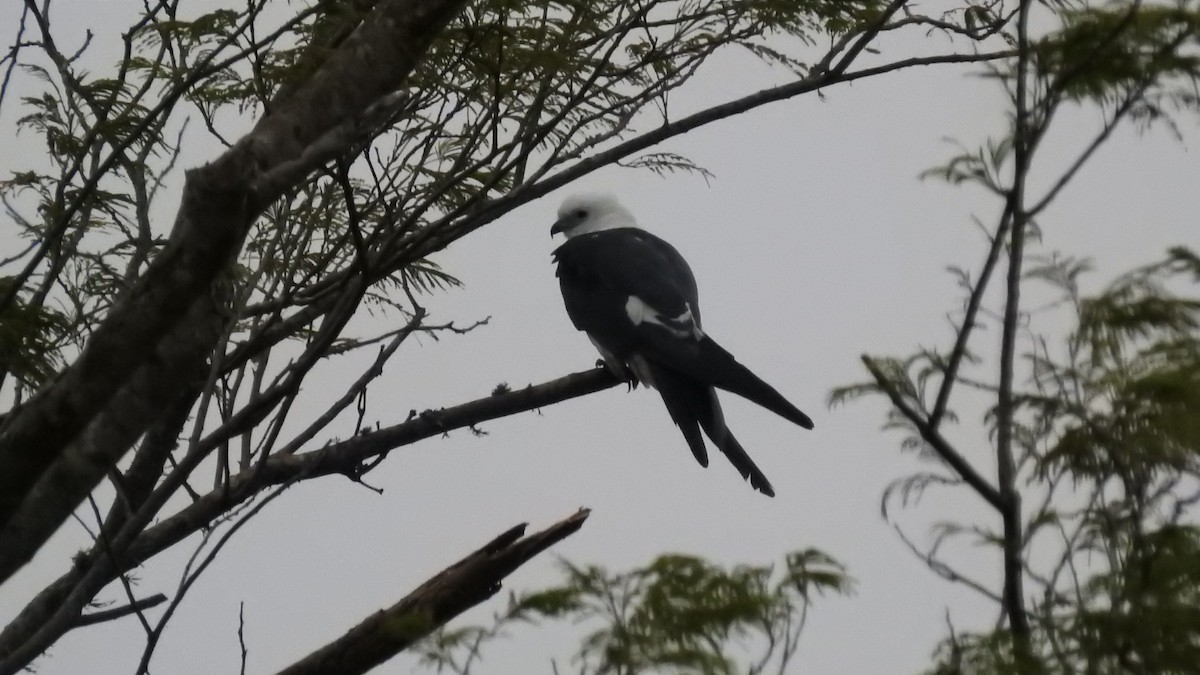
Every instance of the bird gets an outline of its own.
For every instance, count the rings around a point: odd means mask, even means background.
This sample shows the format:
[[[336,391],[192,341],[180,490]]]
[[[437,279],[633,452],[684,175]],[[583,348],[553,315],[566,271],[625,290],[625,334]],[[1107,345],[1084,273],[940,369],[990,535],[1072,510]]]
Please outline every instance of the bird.
[[[701,466],[708,467],[708,455],[701,430],[756,491],[774,497],[774,488],[727,427],[717,394],[718,388],[743,397],[804,428],[813,429],[813,421],[776,390],[744,366],[703,331],[696,280],[688,263],[672,244],[638,226],[636,219],[611,193],[590,193],[569,196],[561,204],[550,235],[563,234],[566,239],[552,254],[566,310],[574,326],[588,336],[601,355],[605,367],[635,388],[639,382],[658,391],[670,416]]]

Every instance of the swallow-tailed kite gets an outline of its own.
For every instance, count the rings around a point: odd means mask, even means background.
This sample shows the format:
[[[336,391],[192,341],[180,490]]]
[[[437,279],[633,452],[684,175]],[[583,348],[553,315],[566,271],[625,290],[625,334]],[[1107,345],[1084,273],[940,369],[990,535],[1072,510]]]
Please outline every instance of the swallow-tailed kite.
[[[571,196],[563,202],[550,234],[563,233],[568,240],[554,251],[558,277],[567,312],[576,328],[587,333],[610,369],[620,377],[656,388],[700,465],[709,465],[701,428],[754,488],[769,496],[775,495],[771,484],[727,428],[714,388],[719,388],[740,395],[809,430],[813,421],[769,385],[755,375],[702,331],[696,282],[689,265],[672,245],[639,227],[632,215],[609,194]]]

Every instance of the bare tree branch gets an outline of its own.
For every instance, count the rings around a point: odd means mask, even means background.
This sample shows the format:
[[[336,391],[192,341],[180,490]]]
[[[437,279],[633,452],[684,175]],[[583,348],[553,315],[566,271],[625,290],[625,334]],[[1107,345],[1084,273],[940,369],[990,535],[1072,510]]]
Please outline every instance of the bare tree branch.
[[[81,615],[75,623],[73,627],[81,627],[93,625],[125,617],[159,605],[167,600],[166,596],[160,593],[146,598],[137,600],[132,603],[110,609],[93,612]]]
[[[978,277],[973,283],[961,324],[956,332],[955,341],[945,365],[934,406],[929,416],[928,425],[936,431],[945,415],[953,387],[959,380],[959,370],[967,352],[969,340],[976,326],[976,322],[988,284],[1007,240],[1012,217],[1008,201],[991,240],[986,258]]]
[[[408,421],[331,444],[324,448],[294,455],[274,455],[255,467],[231,477],[227,484],[208,493],[170,517],[147,529],[128,550],[131,562],[144,560],[199,530],[232,507],[268,487],[284,483],[299,477],[303,480],[330,475],[361,476],[392,450],[415,442],[502,417],[543,407],[623,384],[605,368],[596,368],[510,392],[497,394],[448,408],[417,413]]]
[[[281,671],[278,675],[355,675],[365,672],[387,660],[463,612],[491,597],[501,589],[502,580],[530,559],[578,530],[590,514],[590,510],[582,509],[571,516],[533,535],[523,537],[527,524],[521,524],[503,533],[480,549],[434,576],[390,608],[376,612],[341,637]]]

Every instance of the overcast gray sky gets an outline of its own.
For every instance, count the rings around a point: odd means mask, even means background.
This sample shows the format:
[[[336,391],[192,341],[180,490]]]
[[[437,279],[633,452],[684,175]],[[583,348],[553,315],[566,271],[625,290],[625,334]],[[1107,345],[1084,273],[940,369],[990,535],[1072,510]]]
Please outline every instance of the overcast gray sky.
[[[1006,124],[996,83],[973,76],[977,69],[928,68],[828,89],[824,96],[781,103],[691,133],[660,148],[683,154],[715,173],[715,180],[610,169],[519,210],[435,257],[467,287],[428,299],[433,321],[468,322],[491,315],[490,324],[464,336],[406,345],[371,394],[369,420],[395,424],[412,410],[451,405],[487,394],[499,381],[521,387],[592,366],[597,354],[564,315],[551,262],[548,230],[562,196],[580,190],[613,190],[646,228],[673,242],[691,263],[699,283],[707,332],[814,418],[817,429],[808,433],[761,409],[726,394],[726,420],[779,492],[773,501],[758,494],[719,456],[706,471],[696,464],[654,392],[617,389],[487,425],[485,438],[462,432],[396,451],[369,478],[383,496],[335,477],[304,483],[273,503],[234,540],[182,607],[154,661],[157,673],[236,673],[238,604],[244,600],[250,673],[272,672],[335,636],[504,529],[526,520],[536,529],[587,505],[595,511],[584,528],[552,551],[576,562],[627,568],[667,551],[694,553],[724,563],[776,563],[790,550],[817,546],[844,562],[858,582],[855,597],[820,600],[814,610],[792,673],[913,673],[925,667],[949,617],[959,629],[987,628],[996,608],[969,592],[938,579],[910,554],[879,512],[880,495],[887,483],[922,467],[913,456],[900,454],[897,437],[879,431],[884,409],[878,400],[830,410],[824,404],[831,388],[864,379],[859,354],[906,354],[920,346],[945,346],[952,335],[945,315],[958,307],[959,295],[946,265],[979,266],[985,244],[971,217],[993,224],[1000,204],[978,191],[919,180],[917,175],[956,152],[947,137],[973,147]],[[1183,144],[1165,133],[1119,132],[1040,221],[1046,237],[1039,249],[1095,259],[1091,288],[1177,244],[1200,245],[1195,122],[1185,118]],[[72,632],[37,663],[39,674],[131,672],[143,647],[140,625],[132,619]],[[672,102],[677,115],[767,86],[785,76],[740,54],[717,59]],[[565,658],[574,644],[567,631],[529,629],[488,653],[481,673],[550,672],[549,657]],[[70,522],[33,563],[0,593],[0,621],[6,621],[35,590],[59,575],[86,537]],[[994,523],[972,494],[932,494],[918,506],[891,514],[920,543],[934,520],[972,516]],[[1040,155],[1042,181],[1075,153],[1097,124],[1094,112],[1065,115]],[[101,2],[58,2],[58,12],[104,36],[123,27]],[[139,591],[172,593],[189,548],[181,547],[140,574]],[[555,581],[554,556],[544,556],[512,575],[508,588],[532,588]],[[953,549],[957,559],[986,582],[999,577],[999,558],[990,552]],[[990,474],[985,443],[968,430],[966,454]],[[497,598],[459,619],[457,625],[486,619],[503,601]],[[22,112],[10,99],[0,121],[7,131]],[[407,673],[412,662],[400,657],[377,672]],[[0,10],[0,26],[13,26],[13,2]],[[17,154],[5,152],[0,170],[23,165]],[[978,349],[994,348],[998,334],[982,333]],[[210,157],[198,149],[181,163],[194,165]],[[980,420],[971,412],[962,425],[974,431]],[[13,146],[29,153],[28,137]]]

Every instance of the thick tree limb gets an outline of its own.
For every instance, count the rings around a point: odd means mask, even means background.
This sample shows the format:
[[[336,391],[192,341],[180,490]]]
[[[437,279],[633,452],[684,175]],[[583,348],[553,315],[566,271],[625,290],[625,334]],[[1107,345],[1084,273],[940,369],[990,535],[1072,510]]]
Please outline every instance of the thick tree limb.
[[[227,485],[210,492],[177,513],[136,535],[128,545],[121,540],[114,542],[112,556],[97,547],[79,558],[83,563],[72,568],[40,592],[0,633],[0,673],[18,671],[73,627],[81,611],[103,587],[127,571],[205,527],[233,507],[266,488],[303,475],[304,479],[333,474],[360,475],[364,463],[399,447],[465,427],[594,393],[621,383],[604,368],[595,368],[539,384],[416,416],[403,423],[351,438],[311,452],[270,458],[256,469],[232,476]]]
[[[116,392],[98,416],[69,445],[59,460],[51,464],[29,489],[26,501],[39,506],[24,510],[0,531],[0,580],[9,575],[30,559],[61,524],[60,514],[73,512],[81,496],[86,496],[107,472],[103,467],[112,466],[143,433],[141,426],[123,422],[134,416],[147,421],[156,422],[165,405],[185,397],[189,378],[185,373],[202,369],[207,353],[195,338],[215,339],[221,328],[219,316],[209,298],[205,297],[187,314],[188,318],[168,334],[162,344],[191,344],[191,351],[166,347],[142,366],[125,387]],[[200,322],[207,320],[210,324],[204,327]]]
[[[301,158],[313,143],[328,138],[329,132],[362,115],[372,104],[400,88],[440,29],[457,13],[466,0],[385,0],[316,72],[222,157],[202,168],[188,172],[182,203],[168,244],[94,332],[80,356],[59,377],[25,405],[7,415],[0,433],[0,538],[16,539],[15,523],[23,538],[39,545],[55,528],[29,528],[22,520],[36,513],[38,523],[61,524],[152,420],[135,409],[124,414],[107,407],[119,391],[128,399],[160,400],[175,383],[170,372],[133,383],[134,375],[154,370],[153,361],[177,353],[211,352],[213,343],[206,334],[190,340],[164,340],[235,259],[250,225],[271,196],[254,193],[260,178]],[[110,438],[112,447],[98,448],[87,457],[63,457],[86,429],[91,439]],[[25,545],[20,550],[0,549],[0,582],[23,564],[31,554]],[[55,464],[60,468],[64,484],[34,488]],[[107,409],[102,425],[118,432],[93,426]],[[43,503],[45,495],[54,495],[54,504]]]
[[[530,559],[578,530],[591,512],[582,508],[573,515],[538,533],[522,538],[527,524],[521,524],[505,532],[479,550],[431,578],[392,607],[377,612],[336,640],[281,671],[278,675],[356,675],[365,672],[387,660],[463,612],[489,598],[500,590],[502,580]]]

